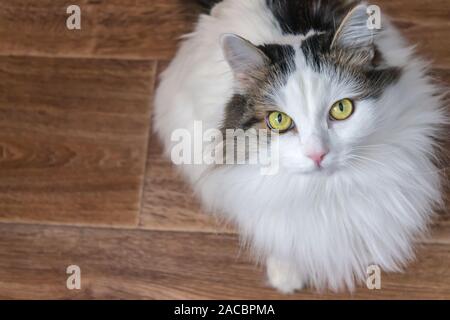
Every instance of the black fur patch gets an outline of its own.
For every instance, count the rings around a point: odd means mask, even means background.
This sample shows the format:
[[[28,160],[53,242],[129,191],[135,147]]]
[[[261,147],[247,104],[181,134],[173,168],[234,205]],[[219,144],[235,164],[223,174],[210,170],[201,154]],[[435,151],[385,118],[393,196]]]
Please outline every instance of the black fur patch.
[[[325,34],[312,36],[303,41],[301,47],[300,47],[305,57],[307,64],[311,66],[314,69],[319,72],[321,71],[322,59],[323,56],[329,54],[333,36],[333,34],[327,33]]]
[[[289,45],[284,45],[266,44],[257,47],[269,58],[271,63],[271,67],[277,69],[281,72],[283,76],[286,76],[295,70],[295,51],[293,47]]]
[[[195,0],[200,3],[201,6],[208,10],[211,10],[215,5],[224,0]]]
[[[334,33],[347,13],[360,1],[326,0],[266,0],[267,7],[270,9],[282,30],[286,34],[306,34],[310,30],[330,32]]]

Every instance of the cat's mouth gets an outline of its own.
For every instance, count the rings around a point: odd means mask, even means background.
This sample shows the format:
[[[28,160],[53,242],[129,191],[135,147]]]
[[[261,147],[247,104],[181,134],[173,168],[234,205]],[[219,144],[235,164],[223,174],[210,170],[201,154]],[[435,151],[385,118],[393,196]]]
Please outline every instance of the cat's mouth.
[[[338,172],[338,167],[333,165],[323,165],[319,166],[301,167],[293,168],[289,168],[288,170],[297,175],[305,175],[312,176],[316,175],[325,176],[331,176]]]

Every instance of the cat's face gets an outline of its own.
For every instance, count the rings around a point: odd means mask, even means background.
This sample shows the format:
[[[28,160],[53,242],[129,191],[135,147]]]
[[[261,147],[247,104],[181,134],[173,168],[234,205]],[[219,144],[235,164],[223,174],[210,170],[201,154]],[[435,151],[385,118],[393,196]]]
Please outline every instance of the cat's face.
[[[378,91],[393,83],[396,77],[392,70],[378,77],[379,82],[368,84],[372,81],[366,76],[356,77],[355,73],[334,69],[331,64],[320,71],[313,69],[308,63],[304,56],[299,52],[296,57],[296,66],[295,71],[289,74],[284,85],[273,91],[272,98],[276,109],[284,113],[283,117],[289,117],[294,124],[292,129],[281,134],[279,140],[280,164],[284,167],[297,172],[309,172],[320,171],[329,173],[341,168],[348,167],[357,157],[361,157],[360,152],[364,147],[373,144],[372,138],[378,122],[384,115],[379,113],[385,112],[384,108],[379,107]]]
[[[301,173],[319,171],[331,172],[347,165],[347,160],[351,158],[353,149],[364,142],[365,138],[371,134],[376,116],[376,102],[371,100],[360,100],[352,85],[337,82],[331,77],[314,71],[304,63],[297,61],[299,70],[289,76],[285,85],[272,93],[276,108],[284,113],[283,117],[289,117],[294,123],[293,129],[281,134],[279,140],[279,148],[280,164],[284,167],[293,171]]]
[[[373,141],[374,133],[378,128],[377,124],[384,116],[385,109],[380,104],[380,98],[388,87],[395,85],[401,71],[395,68],[383,67],[375,47],[363,30],[359,33],[367,42],[361,41],[356,48],[346,45],[345,26],[338,35],[316,34],[298,44],[286,45],[268,45],[256,47],[243,39],[230,35],[224,41],[225,54],[236,76],[239,99],[235,99],[228,105],[225,126],[229,128],[247,129],[254,126],[280,130],[279,155],[280,165],[291,172],[307,173],[316,172],[328,174],[340,169],[352,166],[364,159],[364,152],[374,144],[382,144],[384,141]]]

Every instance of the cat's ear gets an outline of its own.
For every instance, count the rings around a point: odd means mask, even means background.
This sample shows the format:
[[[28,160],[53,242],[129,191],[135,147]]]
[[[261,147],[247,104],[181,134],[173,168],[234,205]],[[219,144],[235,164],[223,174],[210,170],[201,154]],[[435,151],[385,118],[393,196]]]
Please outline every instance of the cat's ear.
[[[380,31],[376,29],[370,29],[368,25],[369,16],[368,11],[368,7],[365,5],[358,5],[351,10],[343,20],[336,32],[331,45],[331,49],[342,49],[351,51],[360,59],[359,63],[364,63],[372,61],[374,59],[376,51],[375,44],[375,40]]]
[[[221,44],[224,56],[231,68],[236,79],[243,85],[247,85],[251,82],[254,81],[258,74],[264,67],[268,65],[269,61],[268,57],[258,48],[249,41],[234,34],[224,34],[221,38]]]

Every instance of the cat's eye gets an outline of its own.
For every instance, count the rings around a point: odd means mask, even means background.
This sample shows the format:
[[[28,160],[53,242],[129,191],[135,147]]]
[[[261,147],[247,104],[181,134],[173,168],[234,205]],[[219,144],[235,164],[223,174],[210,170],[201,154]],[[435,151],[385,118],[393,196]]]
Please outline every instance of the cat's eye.
[[[286,132],[294,127],[294,122],[289,116],[282,112],[277,111],[273,111],[268,114],[266,118],[266,122],[268,127],[272,130],[276,130],[282,133]]]
[[[354,106],[353,102],[349,99],[343,99],[339,101],[338,101],[334,104],[333,105],[330,111],[330,116],[332,120],[342,121],[347,119],[353,114],[354,110]]]

